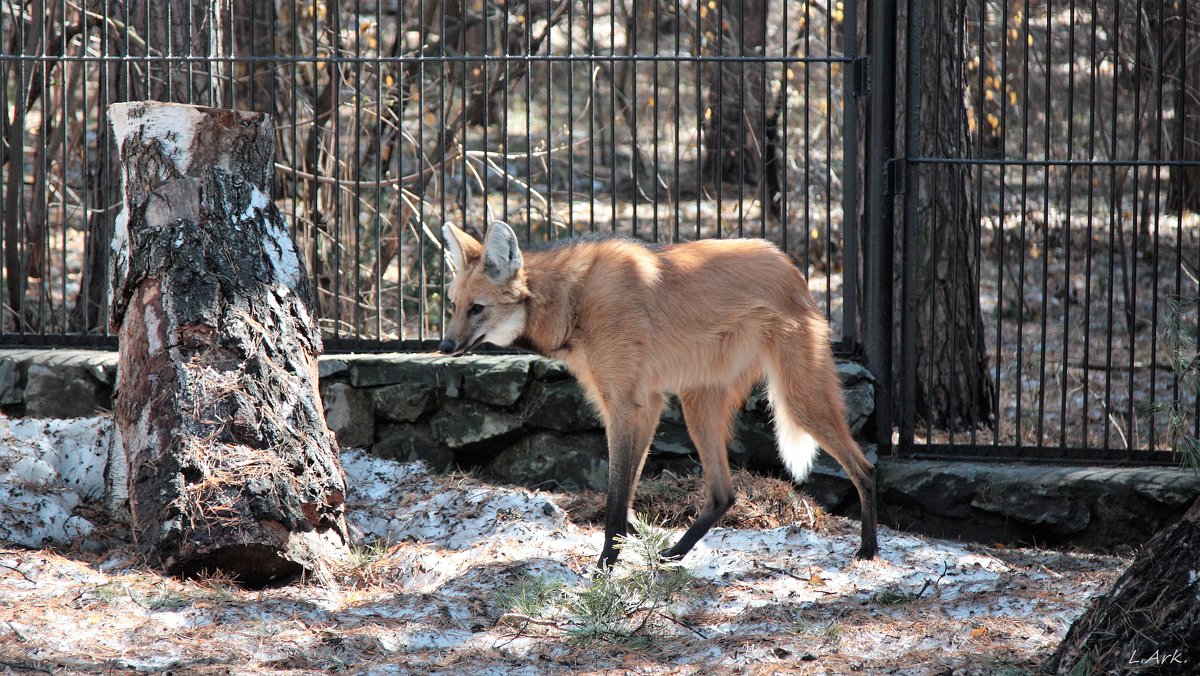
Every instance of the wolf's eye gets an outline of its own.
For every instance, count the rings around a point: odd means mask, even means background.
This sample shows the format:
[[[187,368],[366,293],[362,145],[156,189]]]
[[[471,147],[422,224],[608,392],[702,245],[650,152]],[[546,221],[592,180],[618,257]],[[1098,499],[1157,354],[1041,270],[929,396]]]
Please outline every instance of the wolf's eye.
[[[477,315],[483,312],[484,306],[480,304],[476,303],[471,306],[469,310],[469,315]]]

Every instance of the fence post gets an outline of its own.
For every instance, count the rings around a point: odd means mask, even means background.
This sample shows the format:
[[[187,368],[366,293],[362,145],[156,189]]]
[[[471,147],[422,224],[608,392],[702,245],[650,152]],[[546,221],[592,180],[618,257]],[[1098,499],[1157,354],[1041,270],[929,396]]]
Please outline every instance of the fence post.
[[[875,439],[881,454],[891,450],[892,426],[892,378],[894,215],[893,192],[888,185],[894,171],[896,98],[895,94],[896,18],[896,0],[874,0],[869,20],[871,92],[869,121],[866,205],[867,241],[864,259],[865,310],[864,315],[864,344],[868,365],[876,378],[875,423]]]
[[[867,93],[867,74],[858,42],[858,2],[853,0],[844,4],[843,56],[847,59],[843,72],[843,88],[845,99],[843,118],[843,241],[844,248],[843,269],[843,307],[842,325],[843,345],[853,352],[861,337],[858,315],[860,287],[859,282],[859,259],[862,249],[858,219],[861,195],[859,177],[859,105],[861,97]]]

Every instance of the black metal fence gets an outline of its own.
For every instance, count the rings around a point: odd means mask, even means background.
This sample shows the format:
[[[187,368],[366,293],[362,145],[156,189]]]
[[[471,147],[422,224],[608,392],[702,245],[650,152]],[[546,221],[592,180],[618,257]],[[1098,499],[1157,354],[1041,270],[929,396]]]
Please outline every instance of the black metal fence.
[[[0,15],[7,156],[0,167],[5,208],[4,339],[40,342],[64,335],[93,343],[106,337],[104,261],[120,194],[113,146],[103,119],[111,101],[150,98],[270,111],[278,124],[277,199],[305,250],[320,298],[320,316],[329,349],[417,348],[435,344],[443,316],[440,224],[449,221],[480,232],[492,219],[505,219],[532,245],[591,231],[611,231],[658,242],[733,236],[769,237],[801,262],[836,327],[843,327],[843,299],[855,295],[853,280],[844,285],[843,207],[859,204],[855,167],[856,108],[845,104],[843,83],[855,58],[853,26],[832,6],[780,0],[667,3],[642,0],[501,2],[429,0],[247,3],[47,2],[6,3]]]
[[[439,225],[447,221],[479,230],[492,219],[507,219],[530,245],[599,230],[663,242],[738,235],[770,238],[802,266],[846,350],[862,343],[881,384],[881,441],[891,444],[891,399],[895,400],[901,451],[1130,459],[1171,448],[1194,448],[1200,435],[1195,352],[1200,182],[1200,12],[1183,0],[1076,1],[930,0],[897,7],[894,0],[693,0],[689,1],[279,0],[269,3],[127,0],[16,0],[0,4],[0,204],[4,209],[0,253],[0,343],[112,345],[106,321],[108,246],[120,198],[119,174],[104,111],[110,102],[149,98],[269,111],[278,122],[276,199],[308,257],[328,350],[426,349],[436,343],[444,313]]]
[[[1186,1],[1120,0],[1102,3],[961,1],[916,4],[908,22],[906,150],[902,355],[937,351],[936,342],[978,343],[989,355],[982,372],[962,362],[949,366],[959,377],[944,377],[938,364],[914,358],[902,361],[900,435],[903,447],[957,455],[975,452],[1033,458],[1162,459],[1154,451],[1175,450],[1195,464],[1198,458],[1197,307],[1200,246],[1200,8]],[[941,258],[921,253],[925,238],[954,253]],[[956,306],[949,310],[927,300],[946,293]],[[973,352],[960,346],[939,352],[953,359]]]

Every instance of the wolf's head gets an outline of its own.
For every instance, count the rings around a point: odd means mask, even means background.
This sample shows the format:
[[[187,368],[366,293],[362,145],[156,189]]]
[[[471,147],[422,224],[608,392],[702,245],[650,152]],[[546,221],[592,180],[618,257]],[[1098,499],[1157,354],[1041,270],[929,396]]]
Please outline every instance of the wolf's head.
[[[505,222],[496,221],[489,229],[482,243],[452,224],[443,225],[443,235],[448,263],[454,272],[454,278],[447,290],[450,303],[450,314],[440,346],[442,352],[455,355],[461,354],[486,341],[498,346],[508,346],[524,332],[526,316],[525,301],[529,296],[522,258],[516,235]]]

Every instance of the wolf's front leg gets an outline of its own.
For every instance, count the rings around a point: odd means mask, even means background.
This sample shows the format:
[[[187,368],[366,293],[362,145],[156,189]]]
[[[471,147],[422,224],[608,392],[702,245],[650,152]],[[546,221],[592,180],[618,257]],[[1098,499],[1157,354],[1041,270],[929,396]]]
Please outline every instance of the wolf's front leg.
[[[606,421],[609,461],[605,519],[605,542],[599,561],[600,568],[608,568],[616,561],[618,554],[616,539],[627,535],[629,518],[638,480],[666,399],[657,393],[644,398],[642,404],[613,411]]]

